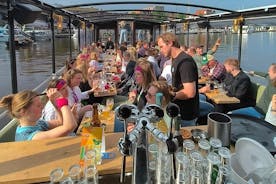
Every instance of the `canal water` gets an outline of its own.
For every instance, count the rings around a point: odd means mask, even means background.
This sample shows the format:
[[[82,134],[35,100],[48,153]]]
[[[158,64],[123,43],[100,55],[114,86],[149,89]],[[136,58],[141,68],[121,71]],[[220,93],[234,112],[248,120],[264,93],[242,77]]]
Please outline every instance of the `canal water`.
[[[43,42],[38,42],[28,47],[16,50],[18,85],[18,90],[28,89],[32,89],[34,88],[48,77],[52,75],[52,64],[51,41],[45,41]],[[272,62],[276,62],[276,32],[263,32],[259,33],[243,34],[241,67],[246,71],[254,70],[266,72],[269,66]],[[216,59],[222,62],[229,57],[237,57],[238,53],[238,34],[212,33],[214,34],[210,34],[209,49],[214,44],[217,38],[222,38],[222,43],[215,55]],[[0,97],[11,93],[11,79],[9,51],[4,43],[0,43]],[[56,71],[64,65],[66,60],[69,56],[69,40],[64,38],[55,40],[56,46]],[[190,36],[190,45],[201,43],[205,44],[205,34],[194,34]],[[73,56],[76,56],[78,47],[77,39],[72,39]],[[178,35],[181,43],[185,43],[185,35]]]

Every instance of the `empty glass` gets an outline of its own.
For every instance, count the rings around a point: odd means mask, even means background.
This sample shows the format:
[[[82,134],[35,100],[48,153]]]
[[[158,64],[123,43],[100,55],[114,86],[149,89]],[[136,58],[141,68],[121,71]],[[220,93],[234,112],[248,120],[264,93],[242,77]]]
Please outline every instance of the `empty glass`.
[[[156,172],[157,163],[158,151],[158,145],[156,144],[150,144],[148,148],[150,154],[149,155],[149,169],[151,181],[154,183],[155,182]]]
[[[195,149],[195,145],[194,141],[190,140],[191,139],[187,139],[183,141],[183,149],[184,153],[185,153],[189,155],[191,151]]]
[[[84,172],[85,179],[83,180],[87,183],[92,184],[98,184],[98,172],[96,168],[92,165],[89,166],[85,168],[85,174]]]
[[[189,177],[190,179],[189,172],[189,159],[188,155],[183,153],[184,152],[178,152],[177,154],[176,152],[177,169],[177,174],[176,183],[179,184],[184,184],[189,182]]]
[[[202,173],[199,171],[195,169],[192,169],[190,173],[190,178],[191,176],[190,180],[190,184],[203,184]]]
[[[50,172],[50,183],[52,184],[56,184],[60,183],[64,174],[64,172],[62,168],[57,168],[53,170]]]
[[[79,164],[75,164],[71,166],[68,171],[69,176],[73,183],[78,183],[80,181],[81,177],[81,168]]]
[[[218,150],[221,146],[222,148],[222,143],[220,139],[212,137],[211,137],[209,141],[211,146],[211,151],[218,153]]]
[[[198,143],[199,151],[203,157],[207,157],[207,156],[209,152],[211,147],[209,141],[205,139],[200,139]]]
[[[190,158],[191,164],[190,164],[192,168],[193,169],[197,170],[201,172],[203,172],[203,166],[202,168],[203,164],[202,166],[203,159],[202,154],[201,156],[200,152],[196,151],[192,151],[190,154]]]
[[[220,158],[218,154],[214,152],[210,152],[207,157],[208,163],[208,167],[206,175],[207,180],[207,184],[212,184],[216,182],[217,177],[219,173],[219,169],[218,165],[220,164]]]
[[[216,180],[216,184],[231,184],[231,180],[230,182],[231,176],[231,172],[230,168],[229,168],[225,166],[220,166],[219,168],[219,172],[218,176]]]
[[[229,149],[225,147],[222,147],[218,149],[218,153],[221,159],[221,163],[224,167],[224,165],[229,165],[229,161],[231,156],[231,153]]]
[[[88,150],[85,155],[85,167],[92,165],[92,166],[96,167],[96,151],[93,149],[89,150]]]

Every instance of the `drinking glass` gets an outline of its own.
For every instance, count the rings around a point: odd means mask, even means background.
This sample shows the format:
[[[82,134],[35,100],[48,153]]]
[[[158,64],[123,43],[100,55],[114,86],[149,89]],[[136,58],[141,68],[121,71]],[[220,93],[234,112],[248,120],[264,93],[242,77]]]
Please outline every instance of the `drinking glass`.
[[[74,181],[69,177],[66,178],[66,179],[61,182],[61,184],[74,184]],[[78,183],[77,181],[76,183]]]
[[[178,152],[177,154],[176,152],[177,169],[177,173],[176,184],[183,184],[188,183],[189,179],[189,159],[188,155],[182,152]]]
[[[85,172],[84,177],[85,175],[84,181],[88,184],[98,184],[98,172],[96,168],[93,166],[91,165],[85,168]]]
[[[89,150],[88,150],[85,155],[85,167],[92,165],[95,167],[96,167],[96,151],[93,149]]]
[[[201,154],[204,158],[207,157],[207,156],[209,152],[211,147],[209,141],[205,139],[200,139],[198,143],[199,150]]]
[[[150,144],[148,148],[150,154],[149,155],[149,168],[151,181],[154,183],[155,182],[156,172],[157,163],[158,151],[158,145],[156,144]]]
[[[211,137],[209,141],[211,146],[211,151],[218,153],[218,150],[221,146],[222,148],[222,143],[220,139],[212,137]]]
[[[197,170],[201,172],[203,171],[202,162],[203,162],[203,158],[201,154],[200,153],[200,152],[194,150],[194,152],[193,150],[190,154],[190,158],[191,164],[190,164],[192,168],[193,169]]]
[[[218,154],[214,152],[210,152],[207,157],[208,162],[207,173],[206,172],[207,184],[211,183],[209,184],[215,183],[219,173],[219,169],[218,165],[220,164],[220,158]]]
[[[62,178],[64,174],[64,172],[62,168],[57,168],[53,170],[50,172],[50,183],[52,184],[56,184],[60,183]]]
[[[228,165],[229,167],[229,162],[231,155],[231,153],[229,149],[225,147],[222,147],[218,149],[218,154],[219,154],[221,159],[221,163],[223,166]]]
[[[219,168],[219,172],[218,176],[216,180],[216,184],[230,184],[231,182],[231,171],[229,167],[224,166],[220,166]]]
[[[192,169],[190,173],[190,184],[203,184],[203,181],[201,172],[195,169]]]
[[[72,183],[78,183],[80,181],[81,177],[81,166],[79,164],[75,164],[71,166],[68,171],[69,176],[72,181]]]
[[[113,109],[114,103],[114,99],[112,98],[107,98],[106,101],[106,106],[108,111],[111,111]]]
[[[183,149],[184,153],[185,153],[189,155],[191,151],[195,149],[195,145],[194,141],[190,140],[191,139],[187,139],[183,141]]]

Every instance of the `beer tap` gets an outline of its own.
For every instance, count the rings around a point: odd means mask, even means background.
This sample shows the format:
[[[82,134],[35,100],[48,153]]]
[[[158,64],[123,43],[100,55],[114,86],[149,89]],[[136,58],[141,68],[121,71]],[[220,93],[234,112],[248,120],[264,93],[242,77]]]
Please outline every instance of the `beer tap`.
[[[164,134],[152,124],[161,120],[159,119],[164,117],[164,113],[161,107],[157,105],[151,104],[152,105],[147,105],[139,112],[136,106],[132,105],[123,105],[119,107],[116,113],[119,119],[124,120],[124,126],[125,124],[124,133],[124,137],[119,140],[118,146],[120,151],[123,155],[122,169],[121,178],[121,184],[124,180],[125,173],[125,157],[129,155],[133,155],[133,174],[132,183],[149,183],[148,160],[148,152],[147,150],[148,146],[148,142],[147,137],[145,132],[147,131],[151,133],[155,138],[161,142],[166,143],[168,153],[172,153],[177,152],[178,148],[182,146],[183,140],[181,136],[177,136],[173,137],[172,130],[173,118],[177,117],[179,110],[178,106],[174,104],[170,104],[167,108],[168,115],[171,117],[170,134]],[[136,119],[136,124],[132,131],[127,132],[127,119],[132,115],[132,119]]]

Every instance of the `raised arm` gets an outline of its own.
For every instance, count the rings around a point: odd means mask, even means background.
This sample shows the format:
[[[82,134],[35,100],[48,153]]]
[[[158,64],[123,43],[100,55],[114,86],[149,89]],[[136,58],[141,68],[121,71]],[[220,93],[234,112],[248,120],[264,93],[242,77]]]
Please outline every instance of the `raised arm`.
[[[77,125],[74,117],[68,105],[68,100],[61,95],[60,92],[58,92],[56,88],[52,88],[47,91],[47,93],[48,97],[54,101],[56,106],[60,110],[62,118],[62,124],[52,129],[51,130],[38,132],[38,133],[34,135],[33,140],[59,137],[68,135],[71,132],[75,129]],[[49,125],[52,123],[50,120]]]

